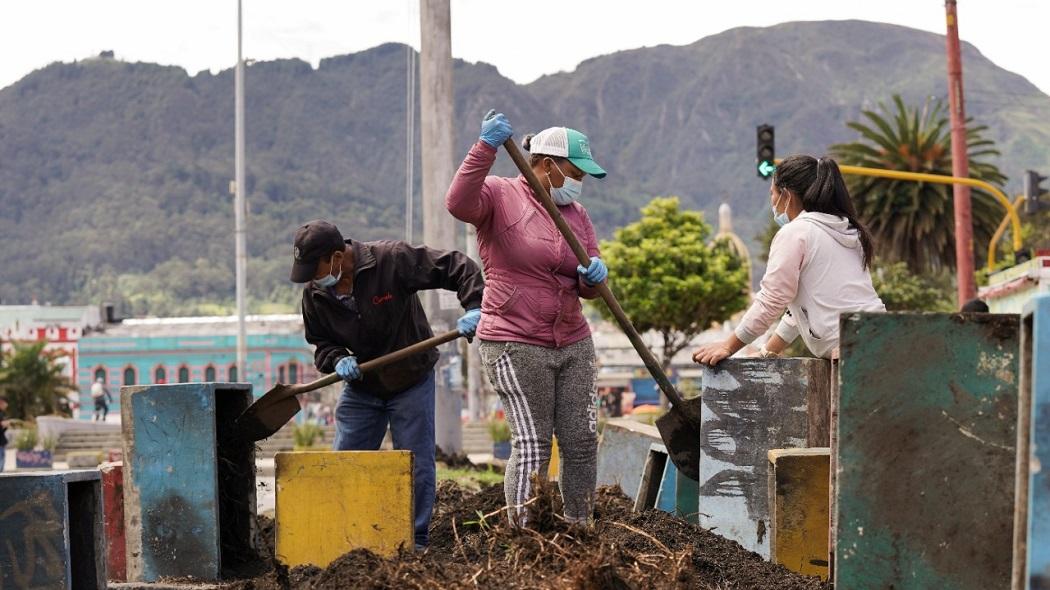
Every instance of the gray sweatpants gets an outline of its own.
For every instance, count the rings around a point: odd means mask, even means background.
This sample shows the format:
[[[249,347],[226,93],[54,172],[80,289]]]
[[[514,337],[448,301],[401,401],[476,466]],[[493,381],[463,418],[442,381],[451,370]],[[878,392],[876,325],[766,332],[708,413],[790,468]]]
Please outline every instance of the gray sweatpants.
[[[560,452],[560,486],[564,504],[564,516],[570,521],[584,521],[591,518],[596,479],[597,429],[597,395],[595,383],[596,366],[593,340],[587,339],[559,349],[512,342],[480,341],[480,352],[488,377],[500,396],[512,435],[512,450],[505,476],[506,501],[512,516],[524,523],[523,505],[530,496],[530,475],[536,473],[546,474],[551,454],[552,434],[557,435]]]

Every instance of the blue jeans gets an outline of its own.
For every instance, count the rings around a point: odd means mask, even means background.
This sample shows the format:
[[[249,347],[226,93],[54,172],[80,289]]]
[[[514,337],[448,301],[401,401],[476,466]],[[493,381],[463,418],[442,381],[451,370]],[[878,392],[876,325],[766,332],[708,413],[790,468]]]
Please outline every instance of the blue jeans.
[[[429,540],[429,529],[435,497],[436,476],[435,468],[435,376],[432,371],[425,379],[389,400],[384,400],[367,393],[356,391],[350,383],[346,385],[338,403],[335,414],[337,425],[334,450],[379,450],[389,424],[395,449],[413,452],[414,476],[414,488],[415,542],[417,546],[426,546]]]

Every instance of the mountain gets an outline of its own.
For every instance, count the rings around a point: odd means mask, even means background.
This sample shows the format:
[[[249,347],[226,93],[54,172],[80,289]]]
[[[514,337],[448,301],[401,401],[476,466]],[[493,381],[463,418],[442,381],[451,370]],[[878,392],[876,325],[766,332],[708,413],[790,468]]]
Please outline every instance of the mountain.
[[[126,313],[207,312],[232,302],[234,280],[232,268],[233,71],[190,75],[181,68],[101,58],[48,65],[0,91],[0,252],[0,298],[4,303],[120,300]],[[734,205],[739,233],[749,238],[768,222],[767,186],[753,174],[754,128],[760,123],[776,124],[778,153],[823,153],[828,145],[856,137],[844,124],[898,92],[910,103],[947,94],[943,36],[897,26],[857,21],[828,21],[733,29],[686,46],[662,46],[620,52],[584,61],[576,69],[519,86],[488,64],[457,61],[454,68],[457,151],[463,154],[476,138],[480,118],[490,106],[505,111],[520,134],[561,123],[589,134],[596,157],[610,173],[604,181],[587,180],[583,197],[602,235],[637,217],[637,208],[655,195],[678,194],[687,206],[713,212],[722,200]],[[298,223],[318,216],[332,219],[350,236],[365,239],[401,237],[404,211],[406,47],[390,43],[362,52],[323,60],[316,69],[299,59],[254,63],[246,71],[247,186],[249,206],[249,285],[253,309],[295,301],[295,290],[286,283],[291,236]],[[1003,153],[999,163],[1017,193],[1023,169],[1050,170],[1050,99],[1022,77],[998,67],[971,45],[963,44],[963,64],[969,114],[985,125]],[[510,162],[501,156],[495,173],[512,174]],[[419,137],[414,150],[419,187]]]

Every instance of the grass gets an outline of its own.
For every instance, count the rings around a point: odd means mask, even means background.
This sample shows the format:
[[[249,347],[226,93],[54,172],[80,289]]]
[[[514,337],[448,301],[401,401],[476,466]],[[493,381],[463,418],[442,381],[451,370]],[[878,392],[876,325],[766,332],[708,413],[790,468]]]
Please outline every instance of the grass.
[[[485,471],[479,471],[468,469],[452,469],[439,467],[437,470],[437,481],[450,480],[454,481],[463,486],[473,489],[479,489],[483,486],[502,484],[504,478],[502,473],[497,472],[490,468]]]

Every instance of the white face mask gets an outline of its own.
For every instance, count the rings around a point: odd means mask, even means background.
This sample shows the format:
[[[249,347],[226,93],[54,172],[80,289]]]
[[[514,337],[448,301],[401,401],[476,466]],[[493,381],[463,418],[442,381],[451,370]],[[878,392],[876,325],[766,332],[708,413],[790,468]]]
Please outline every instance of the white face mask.
[[[331,272],[327,275],[319,279],[314,279],[314,284],[321,289],[326,289],[331,287],[338,283],[341,278],[342,273],[341,262],[341,258],[338,265],[339,271],[337,275],[332,275]],[[332,260],[333,264],[333,268],[337,267],[334,256]]]
[[[772,206],[773,219],[774,219],[778,226],[782,227],[789,223],[791,220],[786,210],[782,213],[778,213],[776,205],[782,199],[778,199]],[[783,196],[783,191],[781,191],[779,195]]]
[[[557,169],[563,178],[562,187],[554,187],[550,177],[550,172],[546,173],[550,184],[550,193],[553,201],[559,206],[566,206],[579,199],[582,193],[582,181],[571,178],[565,175],[551,159],[553,168]]]

